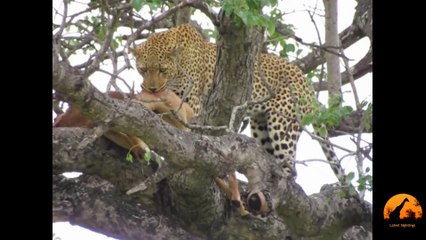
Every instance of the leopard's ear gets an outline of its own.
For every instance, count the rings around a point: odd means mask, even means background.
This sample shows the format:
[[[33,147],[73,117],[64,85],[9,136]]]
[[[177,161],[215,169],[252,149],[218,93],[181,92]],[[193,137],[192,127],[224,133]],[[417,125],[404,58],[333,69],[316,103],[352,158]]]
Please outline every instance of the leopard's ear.
[[[129,53],[130,53],[134,56],[136,57],[138,52],[137,48],[138,49],[137,45],[136,47],[132,48],[134,47],[129,47]]]
[[[183,47],[182,47],[180,42],[176,42],[175,44],[169,46],[167,50],[167,53],[165,55],[169,57],[176,57],[181,55],[182,54],[181,52],[183,49]]]

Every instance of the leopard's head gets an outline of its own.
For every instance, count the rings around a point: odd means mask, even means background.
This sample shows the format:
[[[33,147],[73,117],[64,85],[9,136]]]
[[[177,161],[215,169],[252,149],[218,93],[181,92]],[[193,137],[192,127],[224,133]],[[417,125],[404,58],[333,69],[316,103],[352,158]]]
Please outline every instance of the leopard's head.
[[[141,86],[143,90],[153,93],[164,91],[173,80],[177,77],[178,71],[178,64],[177,53],[179,44],[176,38],[169,32],[162,32],[158,33],[155,33],[148,38],[145,42],[133,48],[129,48],[130,52],[136,57],[136,66],[138,71],[142,76],[144,80]]]

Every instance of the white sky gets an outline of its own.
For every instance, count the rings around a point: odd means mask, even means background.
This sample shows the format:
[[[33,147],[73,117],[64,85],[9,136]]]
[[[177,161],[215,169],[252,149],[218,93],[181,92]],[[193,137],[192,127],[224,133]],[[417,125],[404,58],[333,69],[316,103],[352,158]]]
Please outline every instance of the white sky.
[[[294,25],[296,34],[306,42],[317,42],[317,35],[313,24],[310,19],[306,9],[312,10],[316,3],[322,9],[322,0],[285,0],[280,9],[284,9],[289,14],[284,17],[286,23],[290,23]],[[298,175],[296,182],[299,183],[307,194],[317,193],[324,184],[338,182],[329,165],[322,162],[310,162],[306,165],[296,164]],[[113,239],[80,227],[61,222],[53,224],[53,239],[60,240],[98,240]],[[326,159],[317,141],[311,139],[308,134],[303,133],[300,138],[297,149],[296,160],[321,159]],[[355,10],[356,2],[354,0],[339,1],[339,32],[343,30],[351,24]],[[369,40],[364,38],[349,48],[345,50],[346,56],[354,60],[349,63],[352,66],[367,53],[369,45]],[[363,78],[356,81],[357,90],[360,101],[365,100],[372,102],[372,74],[367,74]],[[141,76],[134,70],[129,70],[121,76],[135,82],[136,91],[140,91]],[[355,149],[355,145],[351,141],[349,136],[340,136],[332,139],[332,142],[343,146],[349,149]],[[102,91],[106,90],[105,77],[109,78],[106,74],[98,73],[91,78],[92,82]],[[349,84],[343,87],[345,105],[349,105],[355,108],[355,101]],[[356,173],[356,166],[354,157],[348,157],[341,162],[347,173],[352,171]],[[316,19],[322,40],[324,38],[324,20],[318,17]],[[53,7],[61,12],[63,8],[62,0],[53,0]],[[363,139],[368,142],[372,142],[372,134],[363,134]],[[320,101],[326,103],[327,93],[320,93]],[[372,193],[367,191],[365,197],[367,201],[372,202]],[[364,170],[367,166],[372,170],[372,164],[367,159],[364,163]],[[341,157],[346,153],[335,148],[337,156]],[[54,21],[60,16],[55,16],[53,11]],[[127,89],[124,86],[119,84],[123,89]],[[340,70],[344,69],[343,63]]]

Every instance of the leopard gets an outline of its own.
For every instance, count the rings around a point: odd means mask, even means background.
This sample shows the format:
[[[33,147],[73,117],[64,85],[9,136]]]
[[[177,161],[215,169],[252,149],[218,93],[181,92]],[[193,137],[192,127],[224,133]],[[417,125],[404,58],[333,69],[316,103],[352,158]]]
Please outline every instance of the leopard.
[[[254,73],[253,90],[251,94],[252,101],[269,97],[269,99],[249,106],[246,113],[250,120],[252,138],[272,156],[283,169],[285,176],[294,179],[297,175],[295,164],[295,158],[297,143],[303,129],[300,119],[307,114],[314,113],[313,103],[317,101],[312,87],[299,67],[291,62],[271,53],[260,53],[260,58],[255,62]],[[141,89],[152,93],[160,92],[166,89],[173,91],[187,103],[194,111],[195,117],[199,114],[204,100],[212,87],[217,55],[217,45],[208,41],[191,24],[182,24],[164,31],[152,33],[144,42],[129,48],[129,52],[135,57],[137,70],[143,78]],[[338,159],[331,145],[325,142],[319,142],[337,178],[342,184],[346,184],[344,172],[338,163]]]

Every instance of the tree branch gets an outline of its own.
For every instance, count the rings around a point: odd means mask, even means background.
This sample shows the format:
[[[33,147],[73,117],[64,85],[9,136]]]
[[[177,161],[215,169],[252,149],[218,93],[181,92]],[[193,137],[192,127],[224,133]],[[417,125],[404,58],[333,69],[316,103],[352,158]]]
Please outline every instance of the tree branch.
[[[140,204],[135,204],[128,201],[127,197],[120,192],[114,185],[99,177],[83,174],[82,176],[72,179],[68,179],[60,175],[53,175],[53,221],[68,221],[72,224],[77,224],[94,231],[101,232],[111,237],[122,239],[144,239],[148,240],[163,239],[186,239],[190,240],[197,239],[202,239],[188,232],[180,227],[179,221],[165,216],[158,212],[147,208]]]
[[[336,212],[342,210],[343,202],[347,202],[357,206],[365,206],[365,202],[355,203],[353,199],[342,198],[327,202],[318,197],[308,197],[296,183],[282,178],[269,154],[257,147],[253,139],[236,134],[230,134],[219,137],[212,137],[191,133],[182,132],[163,122],[158,116],[139,105],[107,98],[96,90],[87,80],[83,78],[65,64],[60,62],[53,65],[53,86],[56,91],[70,100],[97,123],[107,121],[112,129],[136,136],[140,136],[159,153],[163,156],[174,171],[172,173],[194,169],[194,173],[199,175],[191,180],[179,179],[180,175],[167,176],[170,182],[175,181],[169,196],[176,205],[171,204],[185,223],[192,222],[199,231],[204,231],[208,234],[221,235],[223,231],[212,232],[211,225],[222,223],[225,212],[220,206],[220,201],[214,201],[206,197],[206,192],[211,197],[216,188],[206,188],[205,183],[197,184],[194,179],[209,181],[213,184],[211,176],[216,176],[238,169],[244,173],[251,172],[252,174],[246,174],[249,180],[248,191],[273,190],[278,186],[285,191],[271,191],[271,196],[274,208],[279,218],[286,219],[285,223],[289,230],[289,236],[295,234],[301,236],[329,234],[330,231],[340,233],[345,229],[353,225],[371,221],[368,208],[361,207],[363,211],[361,215],[359,209],[349,208],[344,211],[343,223],[327,216],[336,208]],[[110,182],[118,183],[115,187],[120,187],[119,191],[123,193],[144,177],[135,173],[139,168],[132,165],[123,160],[119,162],[120,166],[107,166],[114,161],[105,161],[107,154],[103,151],[95,147],[97,141],[89,144],[87,149],[78,151],[75,146],[84,139],[84,135],[76,134],[76,138],[54,134],[53,149],[54,169],[61,169],[57,164],[83,161],[87,164],[79,164],[83,173],[95,165],[102,168],[94,171]],[[244,229],[254,223],[250,221],[240,226],[236,225],[229,226],[240,229],[236,232],[246,233],[248,238],[256,236],[259,232],[253,233]],[[355,222],[348,223],[344,220],[352,215]],[[216,208],[202,208],[202,211],[198,211],[203,204]],[[300,221],[307,221],[299,226],[292,223]],[[99,154],[97,165],[93,154]],[[202,222],[193,221],[197,215]],[[318,228],[318,222],[308,219],[322,220]],[[240,220],[234,220],[228,222],[240,223]],[[211,219],[208,214],[216,212]],[[116,179],[109,172],[115,172]],[[131,177],[133,171],[137,177]],[[342,205],[334,205],[340,201]],[[229,227],[223,230],[231,231]],[[200,202],[197,198],[207,202]],[[336,188],[333,193],[340,190]]]
[[[253,237],[267,239],[276,239],[278,232],[286,236],[316,236],[331,232],[335,235],[343,234],[344,230],[353,225],[343,222],[350,218],[351,223],[362,225],[369,230],[371,211],[369,203],[353,198],[348,199],[339,197],[340,187],[326,187],[319,193],[308,197],[298,185],[293,182],[287,182],[281,181],[280,184],[284,184],[284,192],[276,193],[270,193],[275,196],[276,213],[263,220],[252,216],[241,218],[234,210],[231,214],[223,231],[211,232],[211,225],[207,225],[210,230],[204,224],[194,221],[199,229],[205,229],[207,234],[217,234],[216,239],[232,236],[246,238]],[[147,210],[160,207],[164,212],[184,211],[187,205],[199,215],[205,214],[204,210],[199,212],[201,206],[191,198],[193,194],[198,198],[204,199],[203,195],[197,195],[200,191],[195,185],[190,188],[186,185],[161,188],[161,191],[152,197],[144,193],[137,194],[125,197],[124,192],[135,182],[139,181],[143,176],[140,169],[143,164],[136,162],[132,164],[124,160],[125,151],[103,138],[97,140],[85,149],[77,151],[74,146],[84,138],[84,132],[89,130],[68,128],[56,128],[54,132],[53,147],[54,173],[77,170],[84,172],[83,176],[96,175],[108,181],[108,185],[104,181],[101,185],[117,193],[105,192],[98,189],[96,198],[100,198],[101,194],[108,198],[115,199],[112,208],[122,209],[114,206],[124,204],[129,201],[130,205],[138,206],[141,202]],[[69,220],[82,226],[100,231],[97,225],[105,224],[102,220],[92,221],[81,219],[75,219],[72,211],[54,206],[55,220],[62,221]],[[78,206],[78,204],[70,204],[64,199],[77,198],[74,192],[69,190],[69,183],[61,189],[54,189],[55,194],[69,194],[74,197],[61,197],[56,203],[61,206],[65,205]],[[91,212],[97,212],[97,205],[95,206],[84,206],[81,213],[86,217],[92,216]],[[167,208],[163,201],[172,201],[174,210]],[[210,211],[225,211],[223,203]],[[182,218],[184,229],[188,220],[185,215],[175,214]],[[201,169],[198,174],[205,174],[204,179],[209,178],[209,174]],[[126,231],[115,234],[120,234],[120,238],[128,238]],[[142,216],[141,210],[132,211],[133,215]],[[246,197],[249,191],[247,186],[241,193]],[[339,216],[338,220],[329,216]],[[204,176],[198,176],[198,182]],[[73,152],[78,154],[71,158]],[[179,198],[176,194],[186,196]],[[83,189],[77,185],[75,189]],[[115,187],[110,189],[110,183]],[[210,224],[219,224],[219,222],[213,222]],[[96,229],[93,228],[93,224],[97,226]],[[228,140],[223,144],[229,144]],[[222,216],[220,222],[224,221]],[[88,199],[95,199],[89,196]],[[331,197],[333,201],[328,201]]]
[[[352,24],[340,33],[339,32],[339,37],[342,49],[345,49],[352,45],[364,37],[368,36],[372,44],[372,0],[358,0],[358,3]],[[305,74],[313,70],[319,65],[324,63],[325,59],[321,48],[317,48],[303,58],[294,61],[294,63],[300,67]],[[372,60],[370,57],[370,52],[364,58],[364,63],[359,62],[356,66],[360,69],[359,71],[353,70],[354,78],[355,80],[366,73],[371,72]],[[320,90],[317,84],[314,83],[314,87],[316,91],[327,90],[327,83],[322,81]],[[349,79],[345,79],[346,73],[343,73],[342,84],[349,83]],[[326,41],[325,45],[329,45]]]
[[[372,49],[370,48],[366,55],[356,64],[352,67],[352,70],[353,80],[356,80],[360,78],[366,74],[372,72]],[[319,82],[314,82],[313,85],[315,91],[324,91],[328,89],[328,82],[323,80],[320,84]],[[342,82],[342,86],[350,83],[350,79],[348,75],[347,71],[345,71],[341,73]]]
[[[192,1],[188,0],[186,0],[191,6],[198,9],[206,15],[212,22],[215,26],[219,26],[218,13],[215,12],[208,4],[203,1],[199,0]]]
[[[151,20],[144,22],[137,29],[132,35],[128,37],[128,42],[132,42],[136,40],[143,30],[148,28],[161,21],[174,14],[180,9],[188,6],[190,4],[186,2],[188,1],[185,1],[178,3],[175,7],[171,8],[152,18]],[[126,44],[125,48],[129,47]]]
[[[313,70],[321,64],[325,63],[325,58],[323,55],[321,48],[317,48],[307,55],[301,59],[294,60],[294,63],[301,68],[304,73],[307,73]],[[351,25],[340,33],[339,32],[339,36],[342,48],[345,49],[358,41],[365,36],[363,34],[356,26]],[[329,45],[326,42],[325,45]]]
[[[344,198],[340,197],[341,188],[330,185],[324,185],[318,194],[314,194],[309,197],[304,194],[301,194],[302,190],[299,185],[287,184],[285,191],[292,194],[286,194],[283,200],[286,204],[282,205],[276,209],[277,214],[283,217],[287,226],[294,230],[297,235],[308,237],[318,236],[320,232],[324,239],[337,239],[349,226],[358,225],[362,225],[371,231],[371,221],[372,205],[356,197]],[[336,227],[340,224],[343,224],[339,227]]]
[[[131,102],[111,99],[98,91],[89,82],[83,72],[70,65],[63,54],[59,61],[60,49],[58,38],[53,39],[53,89],[66,101],[71,103],[92,119],[96,125],[142,138],[149,146],[165,158],[164,164],[157,172],[164,172],[155,181],[156,192],[139,192],[130,196],[125,194],[127,190],[153,174],[153,170],[142,160],[136,159],[133,164],[125,160],[127,152],[102,137],[89,142],[85,148],[79,149],[79,143],[85,141],[91,130],[77,129],[54,129],[53,136],[54,206],[54,221],[68,221],[118,238],[129,239],[156,239],[160,238],[191,239],[203,238],[214,239],[271,239],[284,238],[325,239],[336,238],[351,231],[360,233],[352,226],[360,225],[371,231],[371,205],[361,200],[350,197],[338,197],[343,188],[326,186],[317,194],[308,197],[295,182],[282,177],[279,166],[274,165],[273,157],[258,147],[252,138],[233,133],[218,137],[182,132],[163,122],[159,117],[142,106]],[[250,193],[263,191],[270,193],[273,213],[263,218],[253,216],[241,217],[220,192],[213,180],[213,176],[219,176],[237,169],[249,178],[248,184],[241,189],[242,198],[245,203]],[[140,26],[134,37],[138,36],[141,30],[173,14],[179,8],[203,2],[187,0],[172,8]],[[77,179],[65,179],[57,175],[65,171],[83,171],[82,176]],[[226,103],[230,106],[242,105],[248,100],[240,96],[238,101]],[[251,67],[250,58],[242,63]],[[251,77],[243,75],[237,77],[246,80]],[[208,10],[214,17],[218,14]],[[249,44],[243,43],[244,47],[250,48]]]

